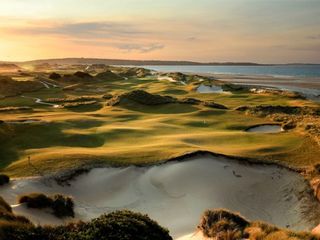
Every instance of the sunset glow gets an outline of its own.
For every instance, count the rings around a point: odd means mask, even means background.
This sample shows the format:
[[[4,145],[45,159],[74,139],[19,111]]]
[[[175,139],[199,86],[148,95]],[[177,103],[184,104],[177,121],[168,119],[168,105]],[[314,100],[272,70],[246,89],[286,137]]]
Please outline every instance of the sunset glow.
[[[245,61],[269,63],[300,62],[311,62],[320,63],[320,17],[320,1],[314,0],[301,1],[295,0],[266,1],[250,0],[206,0],[194,1],[188,0],[162,1],[140,0],[93,0],[89,1],[79,0],[46,0],[41,2],[34,0],[2,0],[0,4],[0,42],[1,60],[28,60],[40,58],[73,57],[88,57],[134,59],[186,60],[203,61]]]

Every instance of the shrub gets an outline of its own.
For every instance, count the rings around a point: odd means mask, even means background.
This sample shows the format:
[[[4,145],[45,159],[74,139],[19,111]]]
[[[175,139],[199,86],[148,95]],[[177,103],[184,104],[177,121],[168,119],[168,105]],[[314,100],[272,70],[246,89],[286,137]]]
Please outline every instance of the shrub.
[[[21,203],[26,203],[28,208],[38,208],[36,209],[50,208],[53,210],[53,214],[58,217],[60,218],[67,217],[74,217],[74,203],[72,199],[72,198],[64,196],[60,194],[57,194],[52,196],[48,196],[44,194],[40,193],[32,193],[30,194],[24,195],[20,197],[19,196],[18,202]]]
[[[26,203],[28,208],[36,208],[40,209],[44,208],[48,208],[52,206],[52,199],[44,194],[40,193],[33,193],[25,195],[19,197],[18,201],[20,204],[25,203]]]
[[[57,73],[54,72],[50,74],[49,77],[50,79],[55,80],[62,78],[61,77],[61,75]]]
[[[11,181],[10,180],[9,176],[8,176],[4,174],[0,174],[0,186],[3,185],[7,184]]]
[[[210,210],[206,211],[202,217],[200,224],[198,227],[203,233],[205,237],[223,239],[226,234],[231,234],[238,237],[241,239],[244,230],[249,224],[249,222],[241,216],[223,209],[216,210]]]
[[[148,216],[128,211],[119,211],[104,215],[103,215],[87,223],[81,222],[71,224],[62,226],[52,227],[51,226],[39,227],[29,224],[22,224],[10,223],[0,224],[0,239],[13,240],[74,240],[72,239],[81,240],[127,240],[172,240],[167,230],[158,225],[155,221],[151,220]]]
[[[64,195],[59,194],[52,196],[52,203],[51,208],[53,209],[54,215],[60,218],[65,217],[74,217],[74,203],[72,199],[73,198],[62,196]]]
[[[147,215],[143,215],[139,213],[134,213],[130,211],[125,210],[123,211],[118,211],[105,215],[103,215],[96,219],[94,219],[83,227],[80,232],[82,237],[84,232],[90,239],[109,240],[133,240],[131,239],[140,240],[146,240],[150,239],[155,240],[172,240],[167,230],[158,225],[158,223],[150,219]]]

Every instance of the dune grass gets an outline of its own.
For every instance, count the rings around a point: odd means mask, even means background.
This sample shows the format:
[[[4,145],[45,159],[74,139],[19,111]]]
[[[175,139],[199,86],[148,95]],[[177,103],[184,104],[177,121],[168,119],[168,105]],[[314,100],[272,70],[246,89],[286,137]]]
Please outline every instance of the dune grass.
[[[212,210],[207,210],[203,215],[199,224],[198,229],[202,232],[205,237],[212,239],[226,239],[230,240],[243,239],[275,240],[314,240],[319,239],[319,236],[306,232],[296,232],[286,229],[282,229],[264,222],[254,221],[251,222],[246,219],[240,215],[223,209],[214,209]]]

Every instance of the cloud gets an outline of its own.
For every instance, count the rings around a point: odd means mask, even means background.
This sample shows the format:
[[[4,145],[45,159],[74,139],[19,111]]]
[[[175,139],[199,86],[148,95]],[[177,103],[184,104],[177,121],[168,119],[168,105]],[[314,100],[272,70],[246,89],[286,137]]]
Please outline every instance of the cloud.
[[[142,53],[146,53],[162,49],[165,47],[163,44],[156,43],[153,43],[149,44],[119,44],[117,47],[122,50],[125,50],[129,52],[134,51],[138,51]]]
[[[72,37],[83,38],[102,38],[123,37],[127,37],[147,35],[149,33],[141,30],[140,27],[130,23],[110,22],[81,22],[79,23],[69,23],[55,24],[49,23],[45,25],[41,24],[33,24],[30,26],[7,29],[8,32],[19,34],[26,34],[53,35],[60,35]]]
[[[199,39],[196,37],[194,37],[190,36],[192,37],[187,37],[186,40],[189,41],[195,41]]]
[[[307,39],[316,40],[320,40],[320,34],[316,35],[312,35],[307,37]]]
[[[106,39],[106,40],[101,39],[97,41],[95,40],[75,40],[71,41],[75,44],[80,45],[94,46],[105,47],[111,47],[128,52],[132,52],[147,53],[158,50],[162,49],[166,46],[165,45],[158,43],[126,43],[127,41],[123,42],[111,40]]]
[[[281,44],[283,45],[275,45],[270,47],[273,48],[277,50],[282,50],[297,51],[312,52],[316,52],[320,51],[320,44],[315,44],[303,45],[299,44],[301,45],[287,45]]]

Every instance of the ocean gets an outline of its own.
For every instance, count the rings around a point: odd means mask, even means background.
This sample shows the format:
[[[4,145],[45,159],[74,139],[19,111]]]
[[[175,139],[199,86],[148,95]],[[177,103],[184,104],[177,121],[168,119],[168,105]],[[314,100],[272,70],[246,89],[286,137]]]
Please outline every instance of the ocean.
[[[318,65],[286,65],[264,66],[184,66],[160,66],[162,65],[154,66],[144,66],[142,67],[162,72],[179,72],[203,74],[216,74],[217,79],[231,82],[235,84],[270,87],[290,91],[298,92],[309,99],[320,102],[320,64]],[[227,76],[223,76],[224,73]]]
[[[159,66],[142,66],[146,68],[151,69],[158,71],[173,72],[187,72],[204,73],[222,74],[257,75],[261,75],[277,77],[277,76],[282,77],[320,77],[320,64],[318,65],[286,65],[264,66]]]

